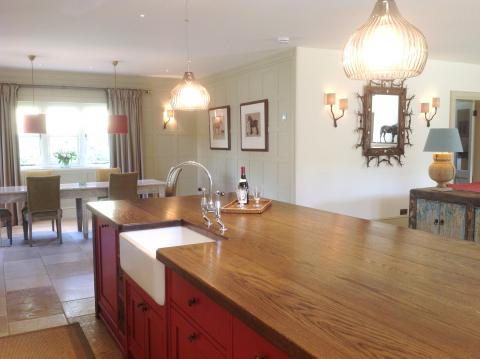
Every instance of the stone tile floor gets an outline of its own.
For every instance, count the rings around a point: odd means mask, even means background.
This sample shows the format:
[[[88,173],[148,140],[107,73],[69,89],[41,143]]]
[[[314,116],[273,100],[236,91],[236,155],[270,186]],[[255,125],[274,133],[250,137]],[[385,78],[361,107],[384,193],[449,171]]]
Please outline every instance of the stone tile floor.
[[[79,322],[97,358],[122,358],[121,354],[102,323],[94,317],[94,309],[93,260],[92,239],[84,240],[82,234],[76,231],[76,221],[63,220],[63,244],[59,244],[55,233],[51,231],[50,222],[39,222],[34,224],[34,246],[30,247],[24,243],[22,227],[14,227],[14,239],[12,247],[0,247],[0,337],[25,332],[61,325],[74,322]],[[5,246],[9,244],[6,239],[5,228],[1,228],[1,245]]]

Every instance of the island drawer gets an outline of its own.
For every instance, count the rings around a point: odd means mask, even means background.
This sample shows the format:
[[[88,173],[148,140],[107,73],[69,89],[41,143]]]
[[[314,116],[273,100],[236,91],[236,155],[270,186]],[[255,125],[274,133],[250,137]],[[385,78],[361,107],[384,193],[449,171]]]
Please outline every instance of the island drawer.
[[[224,309],[214,302],[203,293],[197,289],[177,274],[172,271],[170,285],[170,297],[173,303],[183,311],[189,319],[196,323],[221,345],[226,348],[231,337],[231,315]]]
[[[247,326],[238,319],[234,319],[233,324],[233,359],[257,358],[268,359],[288,359],[289,357],[278,349],[268,341]]]
[[[191,358],[200,359],[225,359],[226,357],[209,339],[202,330],[191,323],[185,318],[178,311],[174,309],[171,315],[172,322],[171,325],[171,358],[183,358],[187,359]]]

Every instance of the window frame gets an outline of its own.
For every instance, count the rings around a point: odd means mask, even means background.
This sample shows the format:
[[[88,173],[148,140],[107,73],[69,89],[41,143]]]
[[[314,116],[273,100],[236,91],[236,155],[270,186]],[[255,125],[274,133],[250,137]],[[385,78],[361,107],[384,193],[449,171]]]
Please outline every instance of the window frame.
[[[108,144],[107,151],[107,162],[96,162],[88,163],[88,133],[86,121],[82,121],[77,134],[71,136],[76,138],[77,156],[76,162],[70,164],[70,168],[110,167],[110,149]],[[39,163],[31,164],[22,164],[21,159],[21,141],[23,136],[31,136],[31,134],[25,134],[19,130],[17,134],[20,150],[20,165],[21,169],[36,168],[62,168],[63,166],[49,156],[51,141],[52,137],[71,137],[68,135],[62,136],[55,134],[38,134],[40,143],[39,148],[40,154],[39,159]],[[106,103],[96,102],[64,101],[40,101],[34,105],[40,111],[45,113],[48,107],[57,106],[70,106],[81,111],[90,106],[105,106],[106,110]],[[23,106],[27,107],[31,107],[31,102],[20,100],[17,104],[17,109]],[[22,121],[22,116],[17,112],[16,117],[16,121]],[[21,123],[17,123],[17,128],[21,129]],[[107,141],[110,142],[110,137]],[[105,135],[109,137],[106,132]]]

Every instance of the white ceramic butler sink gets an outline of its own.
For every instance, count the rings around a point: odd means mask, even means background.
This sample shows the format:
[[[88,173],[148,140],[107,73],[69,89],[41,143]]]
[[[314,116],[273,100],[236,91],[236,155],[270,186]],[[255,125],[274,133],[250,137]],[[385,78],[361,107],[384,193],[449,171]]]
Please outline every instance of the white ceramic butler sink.
[[[123,270],[144,290],[160,305],[164,305],[165,301],[165,265],[156,259],[156,253],[157,249],[203,243],[215,241],[186,227],[182,226],[171,227],[125,232],[121,233],[119,241],[120,245],[120,263]]]

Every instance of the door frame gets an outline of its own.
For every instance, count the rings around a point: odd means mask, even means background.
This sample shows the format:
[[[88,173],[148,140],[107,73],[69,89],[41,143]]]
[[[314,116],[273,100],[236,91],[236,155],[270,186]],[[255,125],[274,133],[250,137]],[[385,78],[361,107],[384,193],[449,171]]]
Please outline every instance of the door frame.
[[[456,116],[456,100],[462,100],[480,102],[480,92],[456,91],[450,91],[450,109],[449,128],[455,128],[456,126],[455,122]],[[471,121],[471,132],[473,135],[473,139],[470,143],[469,151],[471,155],[469,160],[470,174],[470,183],[473,180],[475,156],[475,136],[476,132],[475,121]]]

